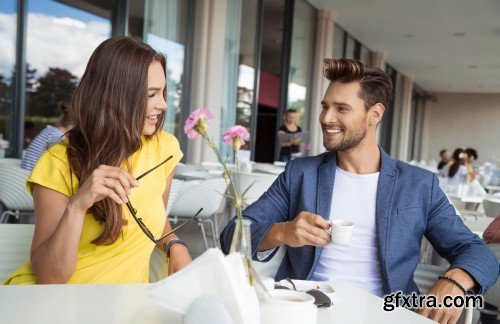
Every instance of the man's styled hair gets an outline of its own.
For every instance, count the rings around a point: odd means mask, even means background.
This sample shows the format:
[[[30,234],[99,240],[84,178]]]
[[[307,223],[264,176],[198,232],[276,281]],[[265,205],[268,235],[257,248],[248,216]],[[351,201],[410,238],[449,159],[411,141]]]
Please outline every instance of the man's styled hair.
[[[366,109],[370,108],[374,105],[378,103],[382,104],[386,108],[387,108],[392,99],[393,89],[392,81],[389,75],[380,69],[368,67],[358,60],[341,58],[343,59],[325,59],[324,62],[325,66],[324,75],[330,82],[335,82],[337,81],[342,83],[359,82],[361,87],[360,98],[364,100]]]

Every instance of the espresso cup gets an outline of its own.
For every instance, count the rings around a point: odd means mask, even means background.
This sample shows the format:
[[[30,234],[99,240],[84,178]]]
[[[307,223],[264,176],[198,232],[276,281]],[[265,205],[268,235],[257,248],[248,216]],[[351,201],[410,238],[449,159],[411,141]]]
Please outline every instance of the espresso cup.
[[[354,224],[350,221],[344,220],[333,220],[329,222],[331,226],[327,232],[330,234],[332,243],[339,245],[347,245],[349,241],[352,234],[354,228]]]

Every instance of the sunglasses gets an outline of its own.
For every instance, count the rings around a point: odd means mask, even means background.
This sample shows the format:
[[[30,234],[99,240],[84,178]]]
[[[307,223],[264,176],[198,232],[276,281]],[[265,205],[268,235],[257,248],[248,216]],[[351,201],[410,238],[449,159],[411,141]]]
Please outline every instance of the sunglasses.
[[[317,289],[311,289],[307,291],[304,292],[312,296],[315,300],[314,305],[315,305],[319,308],[327,308],[331,306],[332,304],[331,300],[326,294],[321,291]],[[275,289],[280,289],[291,290],[291,289],[285,286],[279,284],[275,284]],[[294,291],[297,291],[296,287],[292,280],[290,278],[286,278],[286,279],[292,286]]]
[[[134,219],[140,228],[147,237],[156,244],[161,241],[165,238],[174,233],[188,223],[198,218],[203,208],[200,208],[195,215],[189,218],[185,221],[167,233],[156,239],[153,234],[149,229],[144,223],[141,218],[137,216],[137,211],[130,202],[130,198],[126,204],[128,209],[132,215]],[[166,159],[159,164],[137,177],[136,180],[139,180],[173,158],[172,154]]]

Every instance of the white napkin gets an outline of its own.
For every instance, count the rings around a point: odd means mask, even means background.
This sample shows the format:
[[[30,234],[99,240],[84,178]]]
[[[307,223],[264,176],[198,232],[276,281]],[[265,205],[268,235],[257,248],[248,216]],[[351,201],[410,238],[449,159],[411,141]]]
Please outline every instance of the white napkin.
[[[258,301],[254,288],[249,285],[242,257],[239,253],[235,253],[225,256],[220,250],[212,248],[207,251],[182,270],[155,284],[148,293],[148,297],[155,303],[161,306],[184,314],[191,303],[197,298],[205,295],[212,296],[222,301],[228,310],[235,324],[251,324],[260,322],[260,310]]]

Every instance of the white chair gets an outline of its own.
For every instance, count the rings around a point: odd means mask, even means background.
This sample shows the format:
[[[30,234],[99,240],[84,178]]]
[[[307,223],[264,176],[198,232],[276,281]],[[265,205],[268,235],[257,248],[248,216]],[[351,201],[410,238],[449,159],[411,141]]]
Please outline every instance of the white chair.
[[[34,229],[34,225],[30,224],[0,224],[0,284],[15,270],[27,261],[30,256],[30,252]]]
[[[181,218],[188,218],[194,216],[197,211],[203,206],[203,210],[198,219],[198,224],[201,231],[205,248],[208,249],[207,236],[205,230],[205,224],[208,223],[211,228],[214,247],[217,247],[217,238],[216,221],[217,213],[225,201],[224,196],[227,186],[226,181],[222,178],[214,178],[206,180],[200,181],[194,186],[186,185],[190,182],[186,182],[184,186],[188,188],[181,190],[170,211],[170,219],[175,223]]]
[[[443,274],[447,269],[446,267],[442,267],[433,265],[425,264],[418,264],[417,268],[414,274],[414,280],[421,294],[425,294],[429,291],[436,282],[439,276]],[[457,322],[457,324],[472,324],[473,308],[465,308],[461,316]]]
[[[495,218],[496,217],[500,215],[500,199],[486,198],[483,202],[484,211],[486,216]]]
[[[257,174],[253,173],[233,172],[233,176],[235,181],[235,184],[241,195],[250,187],[243,198],[243,202],[246,206],[250,205],[254,202],[259,199],[262,194],[269,188],[276,179],[278,175],[268,174]]]
[[[20,167],[21,167],[21,163],[22,161],[21,159],[11,158],[0,158],[0,164],[4,163],[7,164],[14,165]]]
[[[178,196],[182,189],[183,185],[185,181],[176,179],[173,179],[171,184],[169,196],[166,209],[166,214],[168,217],[171,208],[173,205]]]
[[[12,164],[5,163],[0,166],[0,202],[4,205],[6,210],[0,215],[0,223],[6,222],[10,216],[20,217],[20,215],[26,214],[33,215],[34,211],[33,199],[28,192],[25,186],[26,180],[29,176],[30,172]]]

